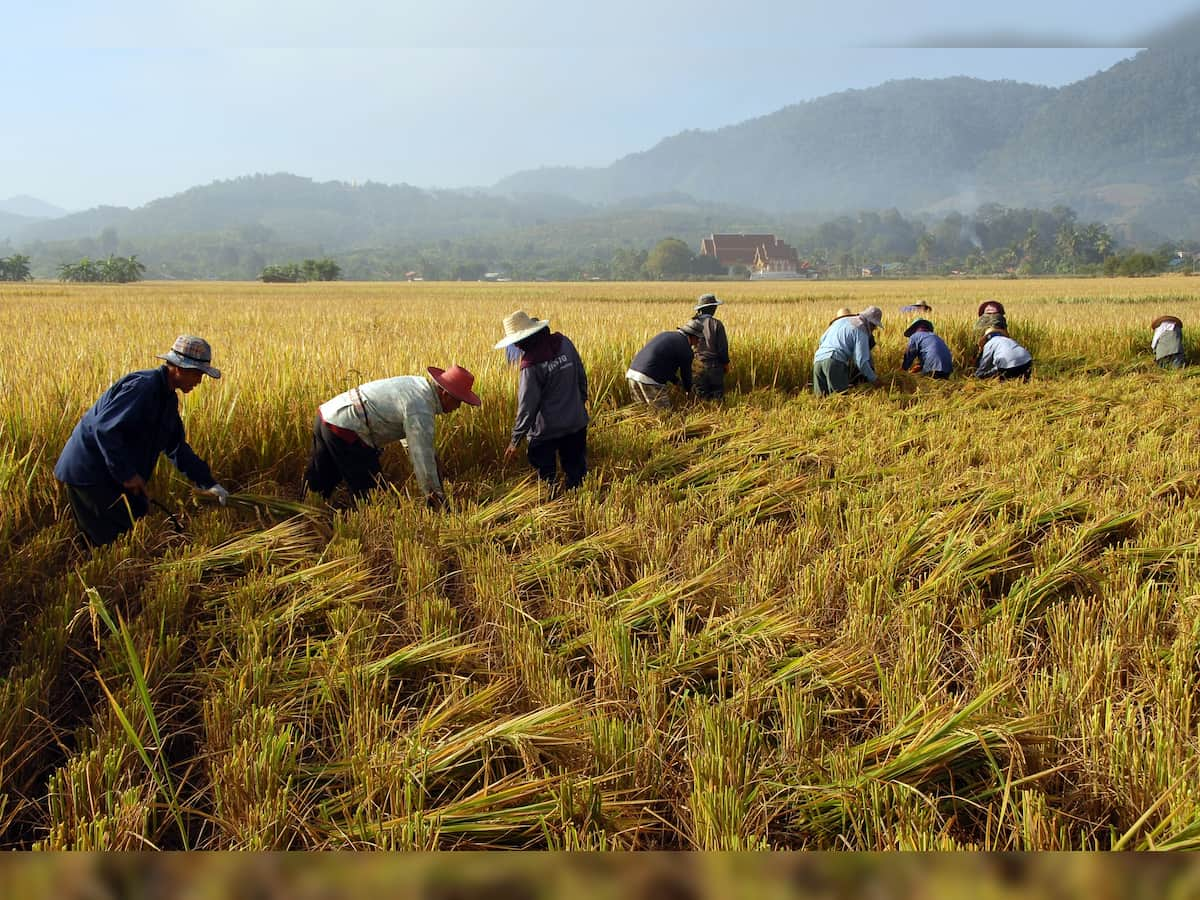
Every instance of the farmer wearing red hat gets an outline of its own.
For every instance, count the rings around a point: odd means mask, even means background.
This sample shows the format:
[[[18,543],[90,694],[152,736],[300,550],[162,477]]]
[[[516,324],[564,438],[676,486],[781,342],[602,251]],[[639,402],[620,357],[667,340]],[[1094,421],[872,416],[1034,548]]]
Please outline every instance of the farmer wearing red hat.
[[[305,487],[328,499],[341,481],[345,480],[354,499],[359,499],[381,482],[380,457],[384,445],[404,439],[420,490],[430,506],[441,506],[445,499],[434,448],[435,416],[455,410],[464,402],[477,407],[481,401],[471,390],[475,376],[456,364],[446,370],[428,366],[428,376],[399,376],[368,382],[336,396],[319,407],[313,430],[313,446],[304,478]]]

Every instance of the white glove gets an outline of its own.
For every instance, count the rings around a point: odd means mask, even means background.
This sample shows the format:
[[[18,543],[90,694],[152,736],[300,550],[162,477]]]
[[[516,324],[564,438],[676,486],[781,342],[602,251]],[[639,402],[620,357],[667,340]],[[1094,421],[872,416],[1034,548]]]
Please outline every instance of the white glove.
[[[225,487],[218,483],[207,489],[206,492],[213,495],[219,502],[222,506],[226,506],[229,495],[229,491]]]

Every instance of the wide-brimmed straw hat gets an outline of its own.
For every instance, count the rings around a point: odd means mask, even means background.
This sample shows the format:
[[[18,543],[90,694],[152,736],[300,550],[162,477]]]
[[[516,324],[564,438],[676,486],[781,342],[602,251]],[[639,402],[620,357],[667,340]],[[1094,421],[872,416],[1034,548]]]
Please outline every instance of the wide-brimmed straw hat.
[[[530,316],[523,310],[519,310],[512,313],[502,321],[506,336],[494,345],[494,349],[503,349],[528,337],[549,326],[549,320],[539,320]]]
[[[714,294],[709,293],[700,296],[694,309],[698,311],[705,308],[722,305],[723,301],[717,298]]]
[[[475,377],[466,369],[456,364],[445,370],[434,366],[427,367],[427,371],[437,384],[454,397],[473,406],[481,406],[481,399],[471,390]]]
[[[933,324],[930,320],[923,318],[918,318],[913,320],[903,333],[904,337],[911,337],[920,327],[927,327],[931,332],[935,330]]]
[[[199,369],[212,378],[217,379],[221,377],[221,371],[211,365],[212,355],[211,348],[207,341],[197,336],[191,335],[181,335],[176,338],[171,350],[156,357],[181,368]]]
[[[859,315],[863,322],[875,328],[882,328],[882,311],[879,307],[873,306],[867,306]]]
[[[830,320],[830,324],[839,319],[856,315],[849,307],[842,307],[837,310],[834,317]]]
[[[934,308],[921,299],[915,303],[907,305],[901,307],[900,311],[903,313],[920,312],[930,312]]]
[[[1182,328],[1183,324],[1179,318],[1169,315],[1163,315],[1154,319],[1150,325],[1151,329],[1156,329],[1161,325],[1168,322],[1173,323],[1177,328]]]

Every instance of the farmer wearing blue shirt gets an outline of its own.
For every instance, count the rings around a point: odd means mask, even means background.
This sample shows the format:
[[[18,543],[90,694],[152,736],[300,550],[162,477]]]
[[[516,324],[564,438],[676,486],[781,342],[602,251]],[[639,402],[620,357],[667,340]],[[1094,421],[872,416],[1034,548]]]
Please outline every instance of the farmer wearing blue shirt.
[[[93,547],[110,543],[148,512],[147,487],[160,454],[165,453],[180,472],[224,504],[229,492],[214,480],[208,465],[196,455],[186,441],[176,392],[189,393],[205,376],[220,378],[220,371],[211,366],[212,353],[208,342],[191,335],[180,335],[169,352],[158,356],[167,363],[159,368],[133,372],[116,381],[84,415],[66,443],[55,466],[54,476],[64,484],[76,524]]]
[[[952,371],[952,359],[950,350],[944,341],[934,333],[934,325],[927,319],[917,317],[903,333],[909,340],[901,368],[907,372],[917,362],[920,366],[920,373],[938,379],[948,379]]]
[[[980,358],[976,372],[976,377],[981,378],[997,377],[1001,381],[1019,379],[1029,382],[1033,361],[1030,352],[1010,337],[1005,329],[993,327],[986,330]]]
[[[878,307],[869,306],[856,316],[840,316],[833,321],[822,336],[813,360],[813,392],[820,397],[847,391],[850,387],[852,369],[856,369],[859,375],[871,384],[878,381],[871,358],[871,333],[882,325],[882,312]]]

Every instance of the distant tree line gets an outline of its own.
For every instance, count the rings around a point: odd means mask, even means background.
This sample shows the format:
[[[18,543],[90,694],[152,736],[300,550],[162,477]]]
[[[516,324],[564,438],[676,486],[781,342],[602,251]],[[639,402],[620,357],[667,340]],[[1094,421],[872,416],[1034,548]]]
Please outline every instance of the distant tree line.
[[[624,208],[574,222],[548,220],[535,226],[476,233],[461,229],[444,237],[399,235],[358,246],[348,236],[338,244],[337,262],[323,254],[331,239],[308,243],[292,242],[267,226],[248,224],[210,233],[168,233],[127,239],[110,227],[95,238],[58,242],[35,242],[20,249],[32,274],[49,278],[62,259],[85,258],[67,268],[73,280],[105,280],[105,256],[121,259],[103,248],[118,246],[120,253],[136,252],[154,278],[285,281],[356,280],[479,280],[492,273],[516,280],[625,280],[748,277],[744,266],[730,272],[699,252],[700,239],[710,232],[772,232],[796,249],[801,260],[827,277],[857,277],[865,266],[880,266],[888,276],[967,275],[1117,274],[1139,265],[1145,272],[1182,270],[1174,254],[1200,250],[1196,242],[1164,242],[1160,235],[1136,241],[1137,234],[1122,231],[1122,239],[1138,246],[1119,246],[1117,236],[1102,223],[1083,221],[1067,206],[1044,210],[986,204],[972,213],[953,212],[939,216],[904,216],[896,210],[866,211],[821,222],[726,213],[707,208],[672,209]],[[1153,270],[1144,261],[1125,262],[1136,251],[1154,257]]]
[[[92,283],[126,283],[140,280],[146,270],[146,266],[137,259],[136,255],[121,257],[111,255],[104,259],[96,260],[85,258],[75,263],[61,263],[58,268],[58,280],[65,282]]]
[[[294,283],[310,281],[335,281],[341,276],[341,268],[334,260],[327,258],[321,259],[306,259],[299,263],[293,262],[265,266],[259,276],[259,280],[268,283]]]
[[[0,282],[19,282],[31,280],[30,257],[18,254],[0,258]]]

